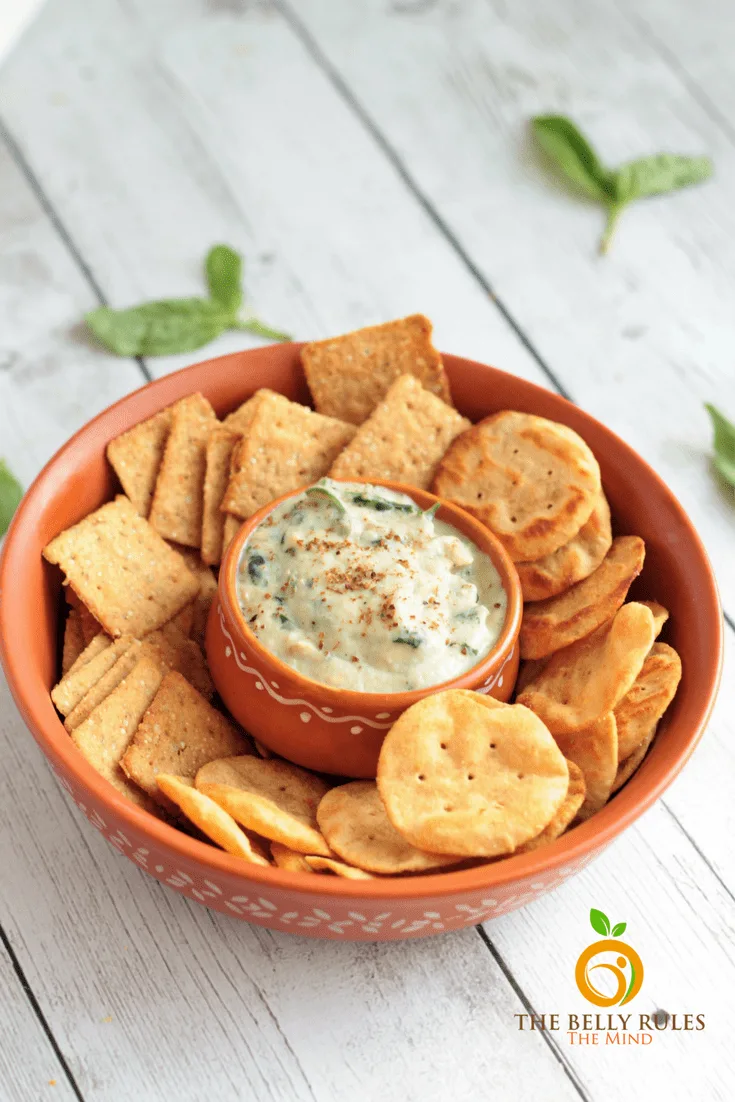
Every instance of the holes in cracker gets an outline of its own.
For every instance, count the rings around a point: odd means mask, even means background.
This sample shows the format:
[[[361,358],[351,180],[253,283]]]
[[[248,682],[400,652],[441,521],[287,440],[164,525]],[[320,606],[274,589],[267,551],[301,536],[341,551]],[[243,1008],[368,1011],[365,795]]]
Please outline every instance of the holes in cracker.
[[[475,775],[473,773],[469,773],[467,776],[467,780],[469,781],[473,781],[475,779]]]
[[[420,774],[416,777],[419,782],[423,782],[426,779],[424,774]]]
[[[489,747],[491,750],[495,750],[496,748],[496,744],[493,742],[492,741],[489,745]]]

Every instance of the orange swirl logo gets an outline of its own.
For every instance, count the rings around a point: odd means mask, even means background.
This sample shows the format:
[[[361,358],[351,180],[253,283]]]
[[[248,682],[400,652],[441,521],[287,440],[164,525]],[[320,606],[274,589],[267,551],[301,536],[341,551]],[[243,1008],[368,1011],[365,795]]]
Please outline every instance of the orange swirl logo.
[[[589,912],[592,928],[605,937],[588,946],[579,956],[575,969],[575,979],[580,992],[589,1002],[601,1007],[622,1005],[632,1000],[641,989],[644,973],[643,964],[637,952],[629,945],[617,938],[626,930],[626,923],[620,923],[611,928],[609,920],[603,912],[593,909]],[[613,976],[616,990],[611,994],[606,994],[595,986],[593,973],[601,972],[608,977]],[[617,954],[615,962],[590,963],[599,955],[608,952]]]

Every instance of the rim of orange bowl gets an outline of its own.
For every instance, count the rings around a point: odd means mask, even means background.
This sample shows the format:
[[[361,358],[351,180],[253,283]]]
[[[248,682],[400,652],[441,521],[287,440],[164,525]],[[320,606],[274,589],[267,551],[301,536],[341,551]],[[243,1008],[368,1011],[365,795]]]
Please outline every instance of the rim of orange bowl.
[[[445,510],[452,516],[460,515],[460,521],[475,534],[470,537],[478,548],[490,557],[499,574],[507,596],[507,612],[500,635],[488,654],[462,674],[423,689],[392,693],[384,692],[370,693],[331,686],[309,677],[285,663],[266,647],[250,629],[237,597],[236,588],[237,568],[245,543],[264,519],[284,502],[303,493],[308,485],[282,495],[260,509],[244,522],[225,553],[220,570],[219,597],[249,645],[262,661],[281,671],[281,675],[302,684],[305,690],[318,690],[320,696],[334,703],[347,702],[350,709],[369,709],[381,706],[391,710],[405,709],[431,693],[465,687],[468,682],[479,682],[497,661],[512,654],[519,632],[523,606],[520,582],[512,561],[498,539],[476,519],[456,505],[431,493],[391,480],[369,479],[366,484],[389,489],[406,494],[418,504],[417,498],[425,497],[432,503],[440,503],[439,518],[460,532],[456,524],[441,515]]]
[[[718,658],[700,704],[698,718],[682,750],[669,762],[648,760],[620,792],[599,813],[543,848],[462,871],[360,881],[324,876],[314,883],[314,875],[243,864],[239,859],[187,835],[144,811],[121,795],[81,756],[53,708],[46,685],[41,684],[39,699],[30,699],[20,689],[21,656],[10,647],[13,612],[23,613],[23,595],[7,585],[17,558],[22,559],[22,535],[32,544],[34,507],[43,503],[51,471],[62,458],[72,455],[80,439],[109,421],[126,406],[137,406],[140,420],[207,383],[186,385],[214,364],[231,363],[249,354],[240,352],[200,362],[145,385],[105,409],[74,434],[45,465],[27,491],[6,534],[0,562],[0,657],[20,715],[55,765],[61,761],[72,776],[121,819],[165,848],[208,869],[231,877],[304,894],[366,899],[417,899],[473,893],[535,878],[543,882],[551,872],[593,856],[640,817],[668,788],[689,759],[703,733],[715,703],[723,665],[723,619],[715,577],[703,544],[680,502],[652,467],[614,432],[562,396],[525,380],[518,380],[531,394],[556,406],[576,420],[580,417],[610,439],[616,448],[641,467],[682,516],[703,568],[709,606],[716,611],[714,644]],[[442,354],[446,363],[461,362],[489,376],[515,377],[494,367],[449,354]],[[168,400],[156,404],[155,395],[165,390]],[[295,342],[286,348],[295,354],[303,344]],[[250,354],[262,353],[264,349],[253,349]]]

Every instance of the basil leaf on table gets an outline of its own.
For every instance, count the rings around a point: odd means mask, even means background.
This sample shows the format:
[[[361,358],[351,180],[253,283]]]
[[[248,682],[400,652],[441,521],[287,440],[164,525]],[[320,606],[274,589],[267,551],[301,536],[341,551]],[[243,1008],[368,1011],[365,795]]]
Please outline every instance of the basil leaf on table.
[[[208,343],[230,327],[230,318],[219,303],[199,298],[164,300],[122,310],[100,307],[86,316],[87,323],[98,338],[107,347],[121,356],[154,356],[194,350]]]
[[[572,121],[562,116],[538,116],[532,120],[533,129],[538,143],[569,179],[585,192],[588,197],[603,202],[608,202],[612,195],[610,185],[609,174],[602,164],[593,148]]]
[[[602,163],[593,147],[572,121],[564,116],[536,116],[532,121],[533,132],[540,146],[554,162],[563,175],[592,199],[602,203],[607,211],[607,221],[599,246],[602,253],[607,252],[620,214],[628,204],[638,199],[668,193],[705,180],[712,175],[713,167],[710,158],[701,156],[690,157],[664,153],[641,158],[624,164],[617,169],[609,169]]]
[[[716,469],[719,473],[731,486],[735,487],[735,425],[711,404],[704,405],[711,418],[714,430],[714,451],[713,462]]]
[[[167,355],[195,350],[209,343],[228,329],[244,330],[275,341],[291,340],[288,334],[270,327],[252,317],[240,318],[239,313],[243,301],[242,282],[242,258],[227,245],[215,245],[205,259],[205,272],[211,296],[159,300],[120,310],[102,306],[86,315],[87,325],[104,346],[119,356],[150,356]]]
[[[0,458],[0,538],[6,532],[23,494],[23,490],[20,484],[10,470],[4,459]]]
[[[228,313],[235,314],[240,309],[243,300],[242,283],[242,260],[239,254],[228,246],[220,244],[213,247],[206,258],[205,267],[207,281],[211,297],[223,306]]]

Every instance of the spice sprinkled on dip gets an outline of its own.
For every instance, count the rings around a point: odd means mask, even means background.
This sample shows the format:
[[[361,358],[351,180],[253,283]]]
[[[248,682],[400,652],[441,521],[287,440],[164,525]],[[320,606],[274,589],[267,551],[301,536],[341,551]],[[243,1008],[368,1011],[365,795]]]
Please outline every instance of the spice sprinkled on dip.
[[[408,496],[379,486],[323,480],[274,509],[250,535],[238,564],[237,587],[239,603],[251,630],[265,647],[287,665],[318,682],[355,691],[391,693],[423,689],[453,679],[477,664],[494,647],[506,619],[507,597],[494,563],[470,540],[434,516],[434,509],[424,511]]]

